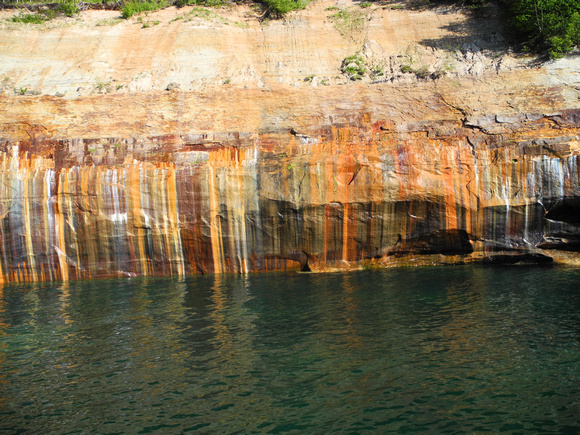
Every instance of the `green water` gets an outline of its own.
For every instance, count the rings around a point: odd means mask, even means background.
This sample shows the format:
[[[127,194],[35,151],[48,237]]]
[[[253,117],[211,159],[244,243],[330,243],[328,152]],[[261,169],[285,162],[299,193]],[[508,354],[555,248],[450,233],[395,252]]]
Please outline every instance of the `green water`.
[[[342,274],[303,274],[120,280],[2,287],[0,291],[0,433],[368,433],[580,433],[580,271],[572,269],[451,267],[376,271]]]

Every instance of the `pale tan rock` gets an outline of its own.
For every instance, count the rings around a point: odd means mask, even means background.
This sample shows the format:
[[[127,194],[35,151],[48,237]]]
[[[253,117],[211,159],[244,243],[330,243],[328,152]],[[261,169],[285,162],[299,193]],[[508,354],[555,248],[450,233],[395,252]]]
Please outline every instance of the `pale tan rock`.
[[[35,90],[45,94],[63,93],[69,98],[107,89],[111,92],[144,92],[164,89],[169,82],[179,84],[182,90],[199,90],[221,86],[225,83],[262,89],[281,83],[293,87],[312,75],[329,84],[341,83],[340,66],[343,59],[358,52],[362,53],[370,65],[388,67],[381,81],[409,81],[401,71],[401,66],[407,65],[416,70],[438,71],[454,76],[470,74],[477,76],[520,68],[525,64],[505,54],[505,44],[498,36],[497,22],[491,19],[481,20],[474,35],[467,16],[461,11],[435,10],[415,12],[377,8],[362,9],[353,2],[345,2],[341,8],[363,20],[349,33],[341,32],[332,16],[337,10],[327,10],[335,2],[321,1],[312,4],[304,11],[292,12],[283,20],[260,23],[255,13],[245,6],[215,9],[194,7],[172,8],[124,20],[115,11],[85,11],[80,20],[60,18],[41,25],[24,25],[8,21],[15,11],[0,11],[0,59],[0,76],[8,78],[12,87]],[[364,81],[373,81],[367,76]]]

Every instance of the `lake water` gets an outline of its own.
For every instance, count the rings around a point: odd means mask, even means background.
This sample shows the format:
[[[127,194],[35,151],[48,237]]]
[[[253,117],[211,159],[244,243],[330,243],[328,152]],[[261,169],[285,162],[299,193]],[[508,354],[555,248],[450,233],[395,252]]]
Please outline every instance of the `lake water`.
[[[405,269],[328,274],[278,274],[117,280],[9,286],[0,289],[0,433],[7,433],[341,433],[580,433],[580,270],[564,268],[491,268],[461,267]]]

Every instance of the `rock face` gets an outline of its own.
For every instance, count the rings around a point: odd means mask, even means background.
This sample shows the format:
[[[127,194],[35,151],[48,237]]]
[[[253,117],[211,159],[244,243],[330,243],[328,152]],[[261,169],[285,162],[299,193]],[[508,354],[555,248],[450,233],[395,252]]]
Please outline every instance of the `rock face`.
[[[578,63],[570,58],[538,68],[499,70],[491,60],[479,75],[470,74],[372,83],[370,76],[358,83],[343,81],[337,61],[335,82],[325,86],[307,81],[293,87],[296,75],[283,76],[281,83],[259,74],[255,86],[218,83],[196,91],[174,76],[160,74],[152,82],[164,83],[145,92],[88,93],[75,96],[0,95],[0,125],[0,279],[7,282],[80,279],[101,277],[290,270],[315,271],[420,264],[577,262],[580,245],[580,192],[578,164],[580,124],[577,84]],[[351,44],[335,30],[340,47]],[[309,20],[312,10],[291,20]],[[372,51],[373,43],[366,40],[360,48]],[[309,56],[320,51],[310,44]]]
[[[366,72],[360,76],[363,82],[411,83],[418,80],[416,75],[481,76],[488,72],[506,71],[524,67],[528,63],[508,55],[495,18],[470,19],[460,10],[441,10],[417,12],[376,7],[363,9],[350,0],[341,1],[339,7],[331,0],[313,2],[307,10],[293,13],[283,20],[259,22],[257,13],[244,6],[222,9],[191,7],[178,9],[172,8],[127,20],[118,19],[119,13],[114,11],[87,11],[81,19],[62,19],[39,26],[23,25],[7,21],[16,11],[0,11],[0,59],[0,90],[7,94],[59,94],[68,99],[89,95],[146,92],[178,87],[181,91],[201,91],[225,85],[266,90],[271,90],[281,84],[291,88],[346,84],[350,79],[339,70],[343,60],[351,56],[361,56]]]

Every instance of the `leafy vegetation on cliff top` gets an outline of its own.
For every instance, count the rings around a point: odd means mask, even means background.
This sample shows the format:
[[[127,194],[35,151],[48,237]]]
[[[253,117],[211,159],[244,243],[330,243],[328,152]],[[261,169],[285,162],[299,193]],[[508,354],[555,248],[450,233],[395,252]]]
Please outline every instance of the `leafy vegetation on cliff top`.
[[[309,0],[263,0],[263,2],[267,7],[274,15],[281,16],[293,10],[297,10],[302,9],[309,3]]]
[[[506,9],[507,22],[512,25],[525,48],[547,52],[553,58],[559,57],[568,52],[575,46],[580,44],[580,0],[500,0]]]
[[[560,57],[580,44],[580,0],[409,0],[407,5],[434,6],[451,4],[476,10],[485,6],[489,2],[498,4],[507,27],[524,51],[533,51],[547,54],[552,58]],[[19,7],[27,5],[46,5],[51,10],[71,16],[88,7],[120,8],[123,17],[128,18],[141,12],[152,11],[174,5],[179,7],[187,5],[218,6],[234,2],[234,0],[123,0],[119,2],[111,0],[65,0],[55,4],[42,0],[33,0],[26,2],[18,0],[4,0],[3,4]],[[281,17],[291,11],[304,8],[311,0],[248,0],[264,5],[264,16]],[[41,11],[37,16],[23,14],[14,21],[29,23],[41,23],[51,18]],[[383,0],[375,0],[375,4],[382,4]],[[368,6],[370,2],[363,2],[361,6]]]
[[[121,14],[123,18],[129,18],[134,15],[143,12],[147,12],[162,9],[169,6],[167,0],[154,0],[148,1],[130,0],[125,2],[121,10]]]
[[[489,0],[490,3],[495,3],[500,7],[507,30],[517,40],[524,51],[531,51],[548,54],[552,58],[557,58],[567,53],[580,44],[580,0]],[[448,4],[455,4],[475,10],[486,6],[487,0],[416,0],[423,6]]]
[[[56,12],[60,12],[67,16],[71,16],[78,13],[83,9],[89,8],[106,9],[112,10],[116,9],[120,11],[124,19],[140,13],[159,10],[171,6],[181,7],[190,5],[214,7],[219,7],[227,4],[240,3],[255,3],[263,5],[265,16],[279,18],[293,10],[303,9],[312,0],[123,0],[119,1],[113,0],[55,0],[51,1],[45,0],[0,0],[0,7],[8,7],[27,8],[35,10],[42,8],[41,17],[46,9]],[[35,16],[34,20],[29,18],[19,22],[39,24],[45,21]]]

